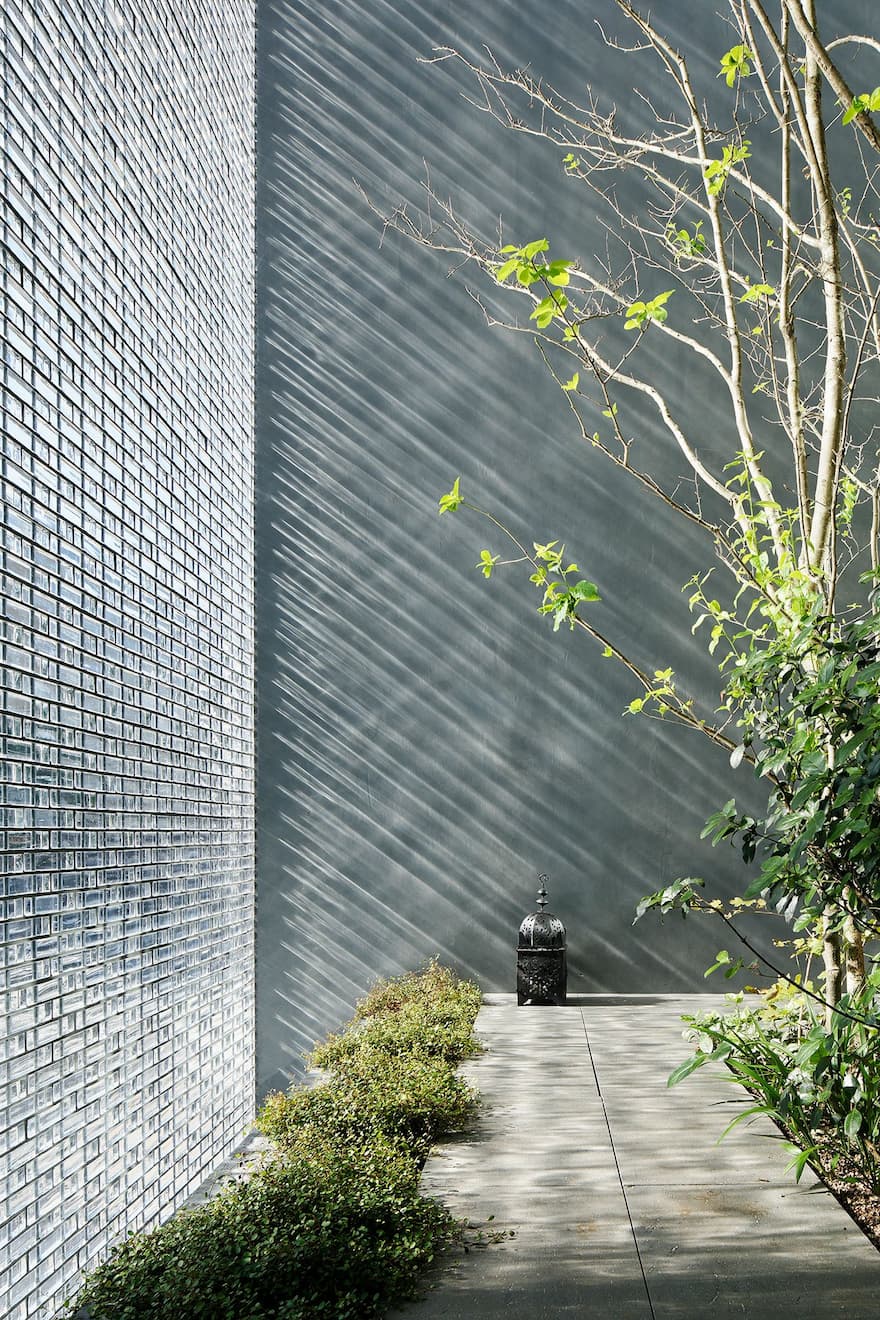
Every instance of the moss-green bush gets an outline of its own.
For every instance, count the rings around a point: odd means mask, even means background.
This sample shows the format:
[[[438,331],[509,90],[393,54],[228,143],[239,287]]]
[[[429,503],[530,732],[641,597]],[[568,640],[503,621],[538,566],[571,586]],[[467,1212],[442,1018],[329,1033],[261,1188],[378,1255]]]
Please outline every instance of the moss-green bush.
[[[419,1166],[433,1138],[464,1123],[476,1099],[455,1073],[456,1063],[477,1049],[471,1029],[480,1001],[479,990],[433,962],[421,972],[378,984],[360,1005],[348,1029],[316,1048],[313,1056],[331,1074],[322,1084],[268,1097],[257,1123],[276,1145],[267,1163],[247,1180],[229,1186],[205,1206],[182,1212],[156,1230],[130,1236],[89,1276],[68,1312],[84,1307],[91,1320],[371,1320],[415,1293],[420,1272],[461,1232],[443,1205],[419,1196]]]
[[[97,1320],[302,1320],[357,1320],[378,1315],[412,1290],[415,1275],[455,1233],[456,1225],[442,1206],[418,1195],[418,1168],[401,1145],[376,1134],[362,1145],[344,1147],[311,1129],[249,1180],[223,1192],[202,1208],[182,1213],[154,1232],[131,1236],[88,1281],[78,1301]]]
[[[312,1067],[331,1070],[343,1070],[348,1059],[365,1051],[383,1051],[389,1054],[405,1056],[415,1053],[435,1056],[454,1065],[478,1050],[472,1033],[473,1015],[470,1003],[447,998],[437,1002],[409,1001],[396,1009],[354,1020],[343,1033],[331,1035],[313,1050],[308,1061]]]
[[[378,983],[357,1005],[354,1018],[341,1033],[331,1035],[314,1049],[308,1059],[310,1066],[340,1073],[347,1070],[349,1060],[356,1060],[365,1053],[383,1052],[404,1057],[421,1054],[439,1058],[454,1066],[480,1049],[471,1029],[482,999],[478,987],[460,979],[450,970],[432,961],[423,970]]]
[[[344,1056],[344,1065],[328,1081],[312,1089],[298,1088],[288,1093],[269,1096],[259,1116],[258,1125],[263,1133],[284,1146],[296,1140],[303,1127],[314,1127],[334,1135],[341,1143],[367,1141],[376,1133],[405,1142],[416,1158],[422,1158],[433,1139],[463,1125],[474,1104],[473,1092],[456,1076],[453,1066],[441,1058],[414,1051],[409,1054],[391,1053],[370,1044]]]
[[[399,977],[379,980],[358,1003],[355,1012],[355,1021],[398,1012],[407,1005],[420,1004],[429,1007],[436,1007],[442,1004],[454,1009],[465,1008],[471,1015],[472,1022],[481,1004],[481,993],[476,984],[462,980],[451,970],[433,959],[420,970],[407,973]]]

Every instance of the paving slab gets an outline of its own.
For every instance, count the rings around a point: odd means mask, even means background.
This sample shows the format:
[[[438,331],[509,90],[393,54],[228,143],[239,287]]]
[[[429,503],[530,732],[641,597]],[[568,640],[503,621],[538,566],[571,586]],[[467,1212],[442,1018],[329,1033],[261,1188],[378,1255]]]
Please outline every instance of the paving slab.
[[[680,1015],[722,1006],[721,996],[582,996],[565,1008],[517,1008],[514,997],[492,996],[480,1013],[476,1027],[488,1051],[466,1065],[465,1074],[482,1091],[483,1110],[470,1132],[434,1150],[425,1167],[422,1187],[485,1233],[514,1234],[443,1261],[424,1300],[391,1313],[390,1320],[538,1320],[575,1316],[598,1320],[707,1320],[707,1316],[760,1320],[879,1320],[880,1255],[828,1192],[806,1181],[796,1184],[776,1129],[766,1119],[741,1124],[719,1145],[722,1128],[746,1105],[722,1072],[703,1071],[670,1091],[665,1077],[687,1052]]]

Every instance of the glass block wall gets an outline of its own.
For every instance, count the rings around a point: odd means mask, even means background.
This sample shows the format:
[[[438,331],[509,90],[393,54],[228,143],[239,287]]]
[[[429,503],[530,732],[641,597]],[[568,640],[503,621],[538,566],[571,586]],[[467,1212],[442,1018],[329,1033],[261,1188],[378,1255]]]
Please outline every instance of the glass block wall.
[[[179,1205],[239,1138],[253,1110],[252,346],[253,302],[253,12],[247,0],[4,0],[2,307],[2,739],[0,846],[3,928],[0,995],[4,1016],[0,1085],[0,1313],[13,1320],[52,1316],[80,1270],[99,1256],[113,1237]]]

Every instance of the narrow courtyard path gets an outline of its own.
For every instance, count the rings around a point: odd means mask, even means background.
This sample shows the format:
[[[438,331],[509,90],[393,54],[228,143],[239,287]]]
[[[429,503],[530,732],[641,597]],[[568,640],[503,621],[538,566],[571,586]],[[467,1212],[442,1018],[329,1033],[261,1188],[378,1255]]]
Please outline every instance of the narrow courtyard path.
[[[426,1299],[393,1314],[403,1320],[539,1320],[706,1320],[733,1316],[753,1320],[877,1320],[880,1315],[880,1256],[834,1199],[806,1172],[799,1186],[785,1170],[790,1158],[771,1123],[740,1124],[720,1145],[716,1139],[744,1101],[720,1070],[700,1073],[669,1091],[666,1076],[687,1054],[680,1014],[720,1003],[716,996],[581,997],[565,1008],[517,1008],[514,996],[488,996],[476,1025],[488,1052],[467,1065],[467,1077],[481,1090],[484,1108],[472,1132],[432,1153],[423,1176],[424,1189],[476,1224],[516,1235],[452,1259],[443,1264]]]

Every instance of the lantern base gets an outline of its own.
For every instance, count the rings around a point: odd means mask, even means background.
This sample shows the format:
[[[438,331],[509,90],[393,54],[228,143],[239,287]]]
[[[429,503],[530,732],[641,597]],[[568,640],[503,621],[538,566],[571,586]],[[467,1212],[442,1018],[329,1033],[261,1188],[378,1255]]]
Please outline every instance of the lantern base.
[[[567,971],[564,951],[557,950],[538,952],[520,950],[518,954],[517,971],[517,1002],[519,1006],[565,1006],[567,997]]]

